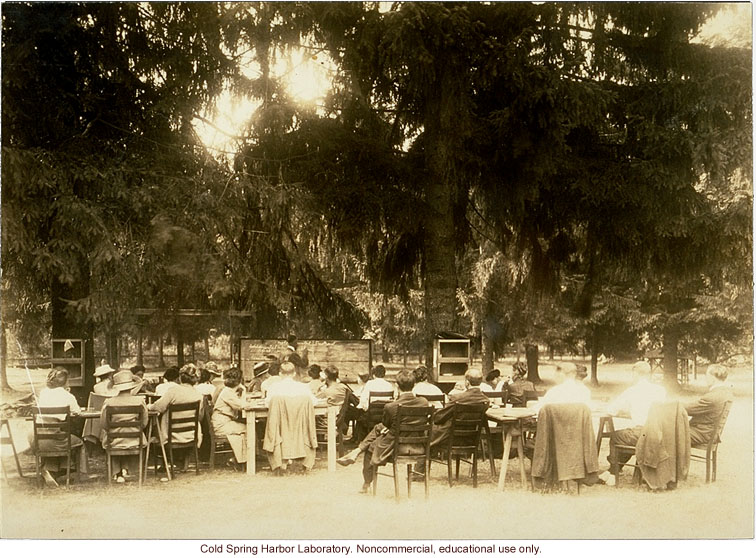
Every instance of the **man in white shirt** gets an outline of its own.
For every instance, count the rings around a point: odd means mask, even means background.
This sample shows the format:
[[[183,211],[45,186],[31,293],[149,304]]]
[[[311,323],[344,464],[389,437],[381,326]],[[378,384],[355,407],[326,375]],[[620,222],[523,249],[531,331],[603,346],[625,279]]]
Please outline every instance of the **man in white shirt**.
[[[556,369],[558,378],[561,382],[549,389],[539,403],[538,408],[546,404],[561,403],[584,403],[590,406],[591,402],[591,393],[588,387],[577,379],[578,370],[575,364],[571,363],[560,363]]]
[[[365,411],[368,409],[371,392],[393,392],[395,388],[392,384],[384,379],[386,371],[384,366],[380,365],[376,365],[371,371],[373,378],[366,383],[360,395],[360,401],[357,408]],[[380,399],[391,399],[390,397]]]
[[[170,389],[179,385],[177,381],[179,378],[179,370],[175,367],[172,366],[167,368],[163,375],[163,382],[159,384],[155,387],[155,394],[161,397],[167,393]]]
[[[296,373],[296,368],[293,363],[286,362],[281,364],[278,380],[269,387],[266,394],[266,405],[269,407],[272,398],[278,396],[293,397],[295,396],[306,395],[311,398],[313,404],[317,404],[318,400],[307,384],[300,382],[295,379]]]

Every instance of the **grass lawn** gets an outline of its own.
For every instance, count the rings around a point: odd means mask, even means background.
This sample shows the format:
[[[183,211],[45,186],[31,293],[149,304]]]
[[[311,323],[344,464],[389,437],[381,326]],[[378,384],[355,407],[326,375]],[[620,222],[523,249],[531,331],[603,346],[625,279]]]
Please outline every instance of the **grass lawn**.
[[[474,489],[463,465],[464,480],[450,489],[446,481],[445,466],[433,464],[430,500],[423,500],[422,483],[415,483],[412,500],[407,500],[403,483],[401,503],[394,502],[392,479],[380,477],[377,498],[358,494],[362,473],[359,464],[329,474],[322,459],[308,476],[274,477],[265,470],[252,478],[227,470],[182,474],[172,483],[157,483],[152,474],[142,490],[133,484],[107,486],[104,478],[75,485],[68,489],[37,489],[31,481],[17,478],[13,461],[4,450],[4,466],[12,476],[2,482],[0,536],[4,538],[104,538],[123,537],[150,539],[517,539],[753,538],[754,534],[754,486],[753,377],[751,368],[740,368],[731,374],[736,396],[720,447],[718,481],[708,485],[704,482],[705,464],[692,461],[689,478],[674,491],[653,493],[630,484],[631,470],[624,474],[621,488],[600,485],[583,489],[580,495],[534,493],[520,487],[516,462],[510,464],[506,491],[497,492],[484,462],[481,467],[479,488]],[[595,397],[605,399],[620,391],[629,379],[629,364],[610,364],[600,368],[601,387],[594,390]],[[13,420],[14,437],[24,446],[29,422]],[[11,385],[25,390],[25,371],[11,371]],[[553,377],[553,366],[545,365],[541,376],[547,384]],[[605,468],[608,442],[603,443],[599,463]],[[33,470],[33,461],[28,454],[22,456],[27,471]],[[32,381],[44,380],[45,372],[32,372]],[[112,525],[130,527],[115,534]],[[697,397],[694,389],[681,398]]]

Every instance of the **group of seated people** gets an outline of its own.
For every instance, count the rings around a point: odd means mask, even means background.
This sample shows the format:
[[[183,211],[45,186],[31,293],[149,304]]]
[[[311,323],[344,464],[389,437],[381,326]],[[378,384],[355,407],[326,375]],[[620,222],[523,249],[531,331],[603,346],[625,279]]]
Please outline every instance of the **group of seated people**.
[[[209,424],[215,435],[226,437],[233,452],[232,466],[244,468],[247,460],[246,424],[241,417],[247,403],[247,394],[254,394],[265,399],[268,408],[276,397],[305,397],[314,403],[325,400],[328,405],[341,407],[347,398],[352,402],[348,417],[356,425],[354,439],[360,444],[337,461],[343,465],[350,465],[363,453],[363,492],[367,491],[372,480],[373,468],[387,462],[393,442],[391,431],[399,405],[424,406],[431,404],[424,397],[444,393],[429,380],[427,368],[419,365],[414,371],[402,370],[396,375],[395,384],[385,379],[386,371],[382,365],[374,366],[369,373],[360,375],[355,386],[351,387],[340,381],[338,367],[307,364],[307,356],[298,354],[295,345],[289,347],[288,354],[278,358],[272,355],[269,360],[254,366],[254,378],[245,386],[241,370],[232,367],[221,374],[213,362],[199,368],[193,364],[167,368],[161,383],[154,385],[144,380],[144,367],[116,371],[107,365],[99,366],[94,374],[99,380],[92,392],[106,396],[100,416],[102,445],[107,448],[136,442],[126,439],[108,440],[107,406],[142,406],[145,428],[149,410],[161,414],[161,443],[167,442],[168,424],[167,409],[173,404],[200,402],[200,416],[204,416],[206,403],[212,406]],[[455,385],[445,404],[434,402],[437,407],[431,445],[438,448],[447,438],[453,407],[458,404],[492,404],[484,392],[508,391],[508,401],[514,406],[525,406],[525,392],[534,391],[533,382],[527,381],[527,366],[518,362],[513,365],[512,376],[503,379],[497,369],[485,376],[477,369],[468,369],[463,384]],[[627,417],[631,423],[614,434],[618,444],[636,445],[652,404],[664,401],[667,396],[664,387],[651,381],[651,370],[649,364],[641,360],[632,367],[634,383],[607,405],[607,413]],[[697,401],[686,406],[690,421],[690,438],[693,445],[707,443],[726,402],[733,400],[733,394],[727,383],[727,368],[721,365],[710,365],[705,376],[710,390]],[[557,382],[535,405],[534,412],[544,405],[552,403],[578,403],[593,404],[590,389],[584,384],[581,372],[575,364],[567,362],[557,366]],[[56,368],[47,377],[47,387],[40,392],[37,403],[41,407],[68,407],[73,416],[82,412],[75,398],[66,389],[67,371]],[[365,420],[372,393],[394,392],[383,408],[382,421],[369,430]],[[124,483],[134,469],[136,456],[113,456],[116,483]],[[48,483],[57,483],[53,475],[62,472],[60,459],[46,458],[43,464],[43,476]],[[81,439],[74,435],[71,446],[78,450],[80,472],[87,473],[86,449]],[[147,392],[159,397],[148,406],[143,397]],[[424,470],[424,464],[419,462],[414,470],[421,474]],[[184,442],[180,434],[175,434],[174,442]],[[305,461],[305,470],[312,466],[312,458]],[[200,429],[197,444],[202,445],[202,433]]]

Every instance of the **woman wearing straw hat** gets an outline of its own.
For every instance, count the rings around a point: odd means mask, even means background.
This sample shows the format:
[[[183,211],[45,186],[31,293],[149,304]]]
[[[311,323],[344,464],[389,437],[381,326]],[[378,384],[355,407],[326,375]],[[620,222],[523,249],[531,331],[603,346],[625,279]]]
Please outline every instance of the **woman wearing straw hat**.
[[[114,396],[119,393],[113,389],[113,375],[115,371],[109,364],[103,364],[95,369],[94,375],[97,381],[93,388],[93,393],[106,396]]]
[[[108,430],[110,426],[107,420],[106,409],[111,406],[137,406],[143,408],[142,421],[142,431],[148,424],[148,411],[143,397],[132,395],[131,391],[141,383],[127,368],[116,373],[113,378],[113,388],[118,394],[106,400],[103,405],[100,418],[102,426],[102,446],[106,449],[127,449],[136,447],[140,444],[138,438],[118,438],[114,436],[113,440],[108,439]],[[129,475],[129,470],[136,470],[138,466],[138,456],[134,455],[112,456],[115,471],[119,471],[114,475],[114,480],[118,483],[125,483]],[[124,415],[118,414],[118,421],[133,421],[137,419],[137,415]],[[115,436],[124,429],[116,427],[111,430]],[[126,431],[133,431],[131,427],[124,427]],[[147,444],[142,433],[143,438],[142,443]]]

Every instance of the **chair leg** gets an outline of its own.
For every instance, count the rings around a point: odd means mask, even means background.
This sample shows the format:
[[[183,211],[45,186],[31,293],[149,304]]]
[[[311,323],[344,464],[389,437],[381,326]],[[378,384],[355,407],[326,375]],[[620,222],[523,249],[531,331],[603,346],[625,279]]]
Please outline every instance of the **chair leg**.
[[[43,479],[41,469],[41,459],[39,456],[35,455],[35,470],[37,481],[38,484],[40,488],[43,486]]]
[[[394,460],[393,464],[394,479],[395,497],[398,502],[400,499],[399,481],[398,476],[398,469],[396,461]]]
[[[411,495],[412,475],[412,466],[411,464],[407,464],[407,485],[408,497],[409,499]]]
[[[452,461],[452,459],[451,454],[450,451],[447,455],[447,466],[448,482],[450,487],[454,486],[453,485]]]
[[[460,462],[460,458],[458,455],[456,458],[456,465],[455,480],[457,481],[459,480]]]
[[[8,438],[10,442],[12,449],[18,473],[20,478],[24,478],[23,472],[20,463],[18,455],[13,438],[9,422],[7,420],[2,424],[7,428],[8,434]]]
[[[70,485],[71,462],[71,452],[69,447],[69,451],[67,456],[66,467],[66,487],[68,488]]]
[[[489,434],[488,440],[484,440],[485,443],[484,446],[487,447],[487,451],[492,478],[495,482],[497,480],[496,475],[496,469],[495,460],[492,449],[493,449],[491,438]]]
[[[709,483],[711,479],[711,453],[710,449],[707,449],[706,460],[706,483]]]
[[[139,478],[138,483],[138,487],[140,488],[142,487],[144,471],[143,462],[143,455],[142,448],[140,445],[139,449],[139,453],[138,460],[139,458],[138,469]]]
[[[477,455],[475,451],[474,450],[473,455],[472,471],[473,473],[473,484],[474,488],[477,488],[477,480],[478,482],[477,473]]]
[[[712,453],[712,482],[716,482],[717,466],[717,456],[718,450],[719,449],[715,448]]]
[[[209,467],[211,471],[214,471],[215,467],[215,440],[213,436],[210,441]]]
[[[107,471],[108,483],[109,484],[113,483],[112,482],[112,458],[111,454],[109,450],[106,450]]]
[[[429,499],[429,481],[431,470],[431,462],[429,454],[426,458],[426,468],[424,478],[425,500]]]
[[[194,450],[195,458],[196,475],[199,475],[199,463],[198,446],[195,440]]]

